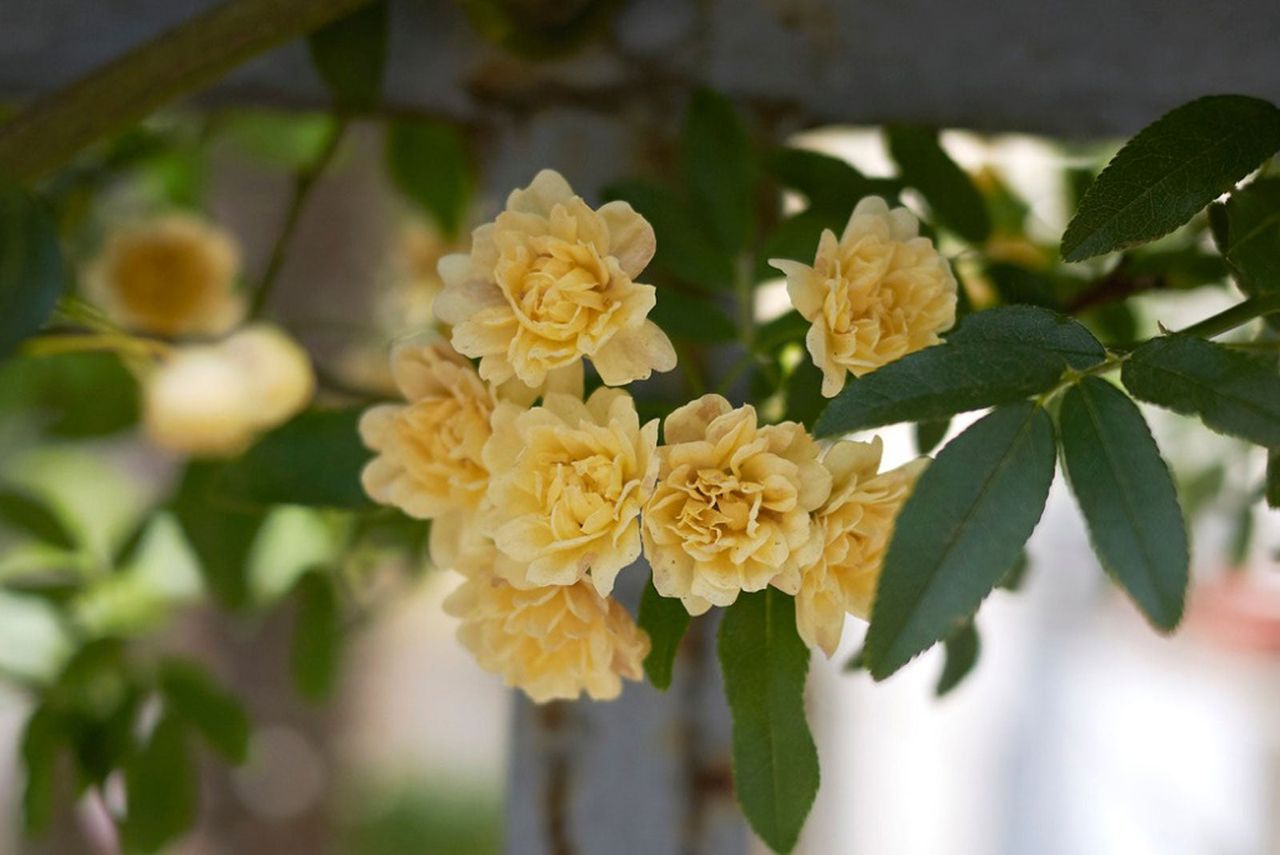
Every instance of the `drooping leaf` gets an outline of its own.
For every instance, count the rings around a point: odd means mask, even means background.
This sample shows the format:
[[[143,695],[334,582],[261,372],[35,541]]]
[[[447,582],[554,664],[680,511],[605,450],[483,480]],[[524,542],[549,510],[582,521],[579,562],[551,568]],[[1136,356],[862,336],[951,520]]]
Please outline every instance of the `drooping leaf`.
[[[1136,398],[1188,415],[1197,416],[1211,429],[1269,447],[1280,447],[1280,375],[1262,360],[1192,336],[1173,334],[1159,337],[1137,348],[1122,366],[1122,382]]]
[[[917,423],[915,427],[915,443],[918,454],[927,455],[937,448],[945,437],[951,425],[951,419],[928,420]]]
[[[981,602],[1010,569],[1041,516],[1054,474],[1055,450],[1052,422],[1045,411],[1032,403],[1019,403],[997,409],[951,441],[922,475],[898,517],[878,587],[866,643],[868,667],[875,679],[884,679],[973,616]]]
[[[834,229],[840,229],[859,200],[868,195],[880,195],[893,202],[901,188],[900,183],[891,179],[870,179],[844,160],[814,151],[794,148],[779,148],[770,153],[766,161],[766,169],[779,184],[804,194],[810,208],[835,221]]]
[[[830,403],[815,426],[817,435],[828,436],[899,422],[947,418],[960,412],[1017,401],[1052,388],[1068,368],[1084,369],[1105,359],[1105,350],[1082,325],[1043,309],[1029,306],[1013,306],[979,312],[967,317],[943,344],[912,353],[856,380],[851,379]]]
[[[707,298],[672,288],[659,288],[657,302],[648,316],[673,339],[708,344],[722,343],[735,340],[737,333],[735,324],[716,303]]]
[[[309,700],[322,700],[331,694],[336,679],[342,640],[339,605],[332,581],[324,571],[316,570],[307,573],[300,578],[295,589],[296,606],[294,635],[290,655],[291,674],[298,692]]]
[[[233,507],[216,499],[215,490],[221,477],[221,464],[204,461],[193,461],[188,464],[177,492],[170,505],[187,539],[200,561],[204,580],[209,589],[222,604],[230,608],[239,608],[246,604],[248,591],[246,570],[250,553],[265,517],[264,511]]]
[[[980,638],[973,621],[965,623],[944,640],[945,654],[944,668],[935,687],[935,696],[940,698],[950,693],[971,673],[977,662],[981,647]]]
[[[695,212],[704,219],[720,248],[727,253],[736,253],[744,246],[752,229],[755,168],[747,132],[731,101],[708,89],[698,89],[693,94],[685,122],[682,153],[685,177]]]
[[[650,581],[642,596],[638,614],[638,624],[650,637],[651,649],[644,662],[644,668],[651,684],[656,688],[663,691],[670,687],[675,660],[690,620],[689,614],[679,599],[662,597]]]
[[[374,0],[353,13],[312,32],[307,39],[312,63],[324,81],[337,108],[344,111],[370,110],[376,106],[380,96],[386,61],[388,34],[388,0]]]
[[[64,723],[59,715],[45,703],[35,709],[26,723],[21,742],[21,754],[25,779],[23,794],[23,828],[31,837],[47,830],[52,820],[55,804],[57,768],[59,757],[67,741]]]
[[[240,701],[223,687],[203,668],[191,661],[169,659],[162,664],[159,674],[160,686],[173,712],[199,731],[211,746],[233,763],[243,763],[247,755],[250,732],[250,721]]]
[[[785,853],[793,849],[813,802],[819,783],[818,755],[806,721],[804,691],[810,653],[795,631],[794,599],[772,588],[742,596],[726,610],[719,633],[718,652],[724,675],[726,695],[733,718],[733,762],[735,789],[740,805],[753,830],[776,852]]]
[[[1185,523],[1171,475],[1136,404],[1108,382],[1090,376],[1066,392],[1058,415],[1064,467],[1087,523],[1092,543],[1106,571],[1126,590],[1155,627],[1167,631],[1174,629],[1182,617],[1188,580],[1189,556]]]
[[[734,270],[730,256],[716,245],[679,197],[666,188],[649,182],[634,180],[615,183],[604,190],[605,199],[626,201],[651,224],[655,232],[657,247],[651,267],[708,291],[724,290],[733,286]]]
[[[6,527],[20,531],[44,543],[64,549],[74,549],[77,543],[52,510],[29,496],[19,492],[7,490],[0,490],[0,527]]]
[[[221,468],[213,496],[235,508],[287,504],[356,509],[370,508],[372,504],[361,486],[360,472],[371,456],[361,443],[357,427],[361,411],[355,408],[333,410],[308,410],[265,435],[242,456]]]
[[[903,181],[918,190],[925,197],[936,220],[970,243],[980,243],[986,240],[991,230],[991,222],[984,198],[968,174],[952,160],[940,143],[936,131],[920,127],[894,126],[886,129],[887,144],[892,157],[899,165]]]
[[[1078,261],[1121,248],[1153,240],[1176,229],[1280,149],[1280,109],[1261,99],[1235,95],[1201,97],[1170,112],[1131,138],[1087,190],[1064,235],[1061,250],[1066,261]]]
[[[1214,232],[1219,250],[1230,265],[1243,291],[1252,296],[1280,289],[1280,178],[1262,178],[1254,181],[1232,193],[1224,205],[1214,205],[1216,227]]]
[[[166,714],[158,722],[141,748],[127,763],[125,773],[128,806],[125,821],[120,825],[125,851],[155,852],[178,838],[192,826],[196,817],[198,794],[198,778],[190,754],[183,722],[176,715]]]
[[[389,127],[387,158],[391,176],[402,193],[433,219],[446,236],[457,236],[464,222],[473,186],[472,171],[464,143],[455,127],[447,123],[428,120],[400,120]]]
[[[52,313],[58,299],[67,287],[68,277],[62,256],[56,227],[51,217],[38,200],[20,187],[0,178],[0,359],[8,357],[22,340],[38,331]]]

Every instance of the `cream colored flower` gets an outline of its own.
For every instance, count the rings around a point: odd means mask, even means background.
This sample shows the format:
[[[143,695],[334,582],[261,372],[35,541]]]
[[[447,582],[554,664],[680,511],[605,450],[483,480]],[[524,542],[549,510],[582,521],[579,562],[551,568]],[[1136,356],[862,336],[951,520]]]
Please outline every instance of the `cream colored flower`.
[[[304,408],[311,400],[315,391],[315,378],[308,355],[298,343],[277,328],[264,324],[254,324],[234,333],[218,347],[237,363],[253,403],[252,417],[257,428],[265,429],[279,425]]]
[[[617,386],[675,367],[676,355],[669,339],[647,316],[655,304],[655,288],[634,281],[652,257],[655,245],[653,230],[626,202],[614,201],[594,211],[574,193],[563,176],[544,169],[526,189],[513,191],[497,221],[474,230],[471,253],[443,257],[438,268],[446,287],[434,303],[437,319],[453,326],[452,343],[462,354],[480,358],[480,376],[499,384],[514,376],[530,387],[540,386],[549,372],[590,357],[605,385]]]
[[[650,649],[650,640],[618,602],[598,594],[588,582],[522,590],[487,572],[468,577],[445,602],[445,611],[461,620],[458,637],[485,670],[501,675],[507,684],[521,689],[536,702],[577,698],[584,692],[595,700],[609,700],[620,695],[623,679],[638,680],[642,677],[642,664]]]
[[[735,601],[740,591],[758,591],[771,584],[794,594],[800,583],[800,568],[812,562],[822,545],[810,515],[827,499],[832,478],[819,461],[819,448],[799,424],[791,422],[759,427],[753,406],[735,409],[719,395],[707,395],[673,412],[665,422],[665,445],[659,449],[661,464],[658,484],[644,511],[644,547],[659,594],[681,598],[690,614],[702,614],[712,605],[727,606]]]
[[[91,265],[86,280],[86,293],[121,325],[142,332],[173,337],[224,334],[238,323],[244,314],[244,302],[235,289],[240,260],[237,244],[227,232],[186,214],[173,214],[110,234],[100,257]]]
[[[487,525],[498,546],[519,572],[506,580],[520,587],[572,584],[587,577],[601,596],[611,593],[617,573],[637,559],[641,550],[639,515],[654,486],[658,471],[656,419],[641,427],[632,398],[623,390],[600,388],[585,402],[566,394],[548,394],[541,406],[527,411],[510,404],[500,404],[492,420],[494,434],[483,452],[485,465],[494,476],[487,493],[490,506]]]
[[[785,259],[771,259],[770,264],[784,273],[793,305],[812,325],[806,338],[807,348],[823,374],[822,395],[833,398],[843,387],[848,372],[859,377],[907,354],[939,342],[939,333],[951,327],[955,320],[956,282],[948,264],[929,239],[918,236],[918,221],[906,208],[889,209],[883,198],[866,197],[857,204],[839,241],[831,230],[823,231],[813,267]]]
[[[878,474],[882,451],[882,441],[877,437],[870,442],[840,441],[829,450],[823,461],[833,477],[830,496],[814,516],[823,547],[816,561],[804,568],[795,602],[798,633],[808,644],[821,648],[828,657],[834,654],[840,639],[846,612],[868,620],[870,615],[876,588],[897,515],[929,458],[920,458],[898,468]]]

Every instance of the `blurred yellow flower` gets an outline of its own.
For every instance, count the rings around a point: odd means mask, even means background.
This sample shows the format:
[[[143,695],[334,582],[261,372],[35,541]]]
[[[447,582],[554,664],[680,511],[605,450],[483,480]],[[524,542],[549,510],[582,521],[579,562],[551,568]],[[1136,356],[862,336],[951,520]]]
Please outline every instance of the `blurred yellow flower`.
[[[549,372],[590,357],[605,385],[618,386],[675,367],[676,357],[670,340],[647,316],[655,304],[655,288],[634,281],[652,257],[656,243],[651,226],[625,202],[615,201],[593,211],[557,172],[544,169],[526,189],[513,191],[497,220],[473,231],[471,253],[446,255],[438,266],[445,288],[435,302],[436,318],[453,326],[452,343],[463,354],[480,358],[480,376],[497,384],[516,376],[529,387],[540,387]]]
[[[609,700],[621,694],[622,679],[639,680],[651,644],[646,633],[637,627],[629,613],[614,599],[600,596],[588,582],[520,590],[490,573],[482,572],[467,578],[445,602],[445,611],[461,620],[457,636],[485,670],[501,675],[507,684],[521,689],[536,702],[577,698],[584,692],[594,700]]]
[[[866,197],[857,204],[839,240],[831,230],[823,231],[813,266],[785,259],[771,259],[770,264],[785,274],[792,304],[812,325],[806,338],[807,349],[823,374],[822,395],[832,398],[843,388],[848,372],[859,377],[903,356],[938,342],[940,333],[951,327],[955,321],[956,281],[946,260],[939,254],[929,239],[918,236],[918,221],[906,208],[889,209],[883,198]]]
[[[623,390],[600,388],[585,403],[570,394],[549,394],[541,406],[526,411],[510,404],[500,404],[492,419],[493,435],[484,452],[484,463],[493,476],[488,492],[487,528],[519,574],[506,580],[520,587],[572,584],[587,577],[600,595],[610,594],[617,573],[637,559],[641,550],[639,515],[654,486],[658,471],[656,419],[641,427],[632,398]]]
[[[831,495],[814,516],[823,548],[815,562],[803,568],[796,604],[797,627],[802,640],[823,650],[828,657],[834,654],[841,636],[846,612],[868,620],[884,558],[897,515],[929,458],[920,458],[898,468],[879,474],[883,442],[877,437],[870,442],[839,441],[827,453],[823,462],[832,475]]]
[[[674,411],[666,420],[658,484],[644,511],[643,540],[656,589],[664,596],[681,598],[691,615],[704,613],[711,605],[726,606],[734,602],[741,591],[758,591],[771,584],[793,595],[800,584],[800,568],[812,562],[823,545],[810,516],[828,497],[832,477],[819,461],[819,447],[796,422],[758,427],[755,409],[748,405],[735,410],[723,396],[707,395]]]
[[[226,231],[189,215],[173,214],[109,234],[103,252],[90,266],[85,283],[87,296],[102,307],[117,323],[136,331],[171,337],[224,334],[241,321],[245,303],[235,289],[240,260],[237,244]]]
[[[401,331],[418,331],[435,326],[434,302],[444,287],[438,271],[438,265],[441,258],[458,248],[430,224],[414,221],[404,226],[394,247],[390,286],[378,302],[377,313],[381,327],[393,335]]]

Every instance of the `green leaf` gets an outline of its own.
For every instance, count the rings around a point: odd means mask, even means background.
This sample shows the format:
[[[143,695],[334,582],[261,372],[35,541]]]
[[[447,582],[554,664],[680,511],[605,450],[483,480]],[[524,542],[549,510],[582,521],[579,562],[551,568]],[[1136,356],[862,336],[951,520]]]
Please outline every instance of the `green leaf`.
[[[1053,388],[1067,369],[1084,369],[1105,359],[1105,350],[1082,325],[1044,309],[1027,306],[1014,306],[984,311],[968,316],[943,344],[912,353],[856,380],[851,380],[826,408],[816,426],[817,435],[828,436],[904,421],[943,419],[960,412],[1013,402]]]
[[[998,408],[950,442],[923,473],[897,519],[878,587],[866,641],[867,659],[872,677],[883,680],[973,616],[979,605],[1012,566],[1040,518],[1054,474],[1055,448],[1052,421],[1043,409],[1028,402]]]
[[[682,153],[685,177],[695,211],[704,216],[712,234],[720,247],[730,254],[740,251],[746,243],[752,227],[755,171],[747,132],[732,103],[726,98],[706,88],[694,91],[685,122]]]
[[[604,190],[606,200],[622,200],[627,202],[650,223],[655,232],[657,247],[651,267],[682,281],[709,291],[724,290],[733,287],[734,271],[731,257],[715,244],[679,197],[664,187],[649,182],[636,180],[615,183]]]
[[[286,504],[355,509],[371,508],[373,504],[361,487],[360,474],[371,455],[361,444],[357,426],[362,411],[356,408],[334,410],[308,410],[265,435],[243,455],[222,468],[214,489],[214,497],[234,506],[264,506]]]
[[[137,423],[139,416],[138,382],[113,353],[68,353],[38,357],[30,356],[14,358],[0,365],[0,410],[30,412],[41,428],[56,436],[68,438],[94,437],[118,432]]]
[[[1274,509],[1280,509],[1280,449],[1272,448],[1268,452],[1265,493],[1265,499],[1268,506]]]
[[[342,639],[341,615],[333,583],[325,572],[317,570],[306,573],[299,580],[295,589],[296,606],[294,635],[290,653],[290,667],[295,686],[301,695],[310,700],[322,700],[331,694],[336,678]]]
[[[464,222],[473,186],[473,178],[468,156],[462,139],[454,126],[443,122],[424,120],[401,120],[392,124],[389,130],[387,156],[391,177],[402,193],[433,219],[446,236],[457,237]]]
[[[1154,240],[1176,229],[1280,149],[1280,109],[1265,101],[1243,95],[1206,96],[1178,107],[1138,133],[1120,151],[1087,190],[1064,235],[1061,250],[1066,261],[1079,261],[1121,248]]]
[[[945,640],[945,658],[944,667],[935,687],[935,697],[942,697],[950,693],[971,673],[977,662],[980,652],[980,638],[973,622],[969,620]]]
[[[742,596],[726,610],[719,632],[718,650],[725,681],[725,691],[733,719],[733,763],[736,794],[745,815],[755,832],[776,852],[788,852],[794,847],[817,792],[819,780],[818,755],[805,718],[804,691],[810,655],[796,630],[793,598],[771,588]]]
[[[922,421],[915,425],[915,442],[918,454],[927,455],[937,448],[945,437],[951,425],[951,418]]]
[[[769,264],[770,259],[789,259],[812,265],[814,261],[823,230],[830,229],[837,232],[843,228],[843,221],[823,211],[811,208],[784,219],[771,231],[758,252],[756,264],[756,281],[782,276],[780,272]]]
[[[970,243],[980,243],[986,240],[992,230],[985,200],[969,175],[954,162],[940,144],[936,131],[919,127],[897,126],[886,128],[887,145],[892,156],[899,166],[904,183],[917,189],[925,198],[935,219]]]
[[[64,724],[60,716],[46,704],[41,704],[34,711],[26,723],[21,742],[21,753],[25,776],[23,795],[23,826],[26,833],[32,837],[49,829],[55,807],[57,770],[59,757],[67,740]]]
[[[562,56],[581,47],[590,39],[605,29],[618,7],[616,0],[578,0],[572,3],[533,4],[508,0],[459,0],[459,4],[474,28],[485,38],[514,55],[528,59],[543,60]]]
[[[1123,365],[1121,377],[1125,386],[1135,397],[1185,415],[1197,416],[1212,430],[1244,439],[1268,447],[1280,447],[1280,376],[1263,361],[1219,345],[1191,336],[1173,334],[1159,337],[1137,348]]]
[[[1265,178],[1256,180],[1232,193],[1224,205],[1214,205],[1216,226],[1214,232],[1219,250],[1230,265],[1244,292],[1252,296],[1280,289],[1280,178]]]
[[[785,346],[793,343],[802,345],[812,324],[795,310],[790,311],[758,327],[756,331],[753,343],[757,352],[769,355],[775,354]]]
[[[1125,589],[1156,628],[1171,632],[1182,617],[1188,580],[1189,558],[1187,536],[1172,477],[1139,409],[1126,395],[1104,380],[1088,376],[1065,394],[1059,414],[1063,465],[1087,523],[1093,545],[1105,570]]]
[[[20,187],[0,179],[0,359],[8,357],[21,341],[38,331],[52,313],[59,297],[67,287],[68,275],[63,261],[55,224],[40,202]]]
[[[221,476],[221,464],[204,461],[195,461],[188,464],[177,493],[170,506],[200,562],[205,584],[222,604],[230,608],[238,608],[246,605],[248,592],[246,569],[249,555],[265,517],[262,511],[233,508],[215,500],[213,492]]]
[[[380,97],[385,68],[388,36],[388,5],[386,0],[374,0],[351,14],[312,32],[308,37],[308,46],[312,62],[327,86],[335,106],[342,111],[362,111],[374,108]]]
[[[1058,299],[1056,283],[1053,277],[1047,273],[1026,268],[1015,264],[999,262],[988,265],[986,269],[987,274],[1003,303],[1032,305],[1052,309],[1059,309],[1061,301]]]
[[[880,195],[894,201],[901,188],[900,182],[890,179],[871,179],[843,160],[819,152],[793,148],[780,148],[771,152],[766,161],[766,169],[779,184],[804,194],[811,209],[837,221],[833,228],[840,229],[860,199],[869,195]]]
[[[196,817],[198,794],[198,779],[190,754],[182,721],[176,715],[166,714],[159,720],[146,742],[126,765],[125,780],[128,797],[128,811],[121,828],[125,851],[155,852],[178,838],[193,825]]]
[[[1013,592],[1019,591],[1024,582],[1030,563],[1028,554],[1024,548],[1019,554],[1013,565],[1006,573],[998,584],[998,588]]]
[[[811,432],[823,412],[826,400],[821,396],[822,372],[807,357],[797,364],[785,381],[786,401],[785,419],[801,423]]]
[[[651,649],[644,662],[644,669],[651,683],[655,688],[664,691],[670,686],[675,659],[690,621],[690,616],[679,599],[662,597],[657,591],[651,580],[643,593],[638,614],[638,625],[650,635]]]
[[[246,760],[250,733],[250,722],[247,714],[238,699],[219,685],[212,675],[194,662],[169,658],[162,664],[159,676],[160,687],[173,711],[198,730],[213,748],[233,763],[240,764]]]
[[[71,550],[76,548],[75,540],[55,514],[43,504],[21,493],[13,491],[0,491],[0,526],[20,531],[44,543],[64,549]]]
[[[709,299],[668,287],[659,287],[657,297],[657,302],[649,317],[673,339],[708,344],[722,343],[736,340],[737,334],[736,326],[720,307]]]

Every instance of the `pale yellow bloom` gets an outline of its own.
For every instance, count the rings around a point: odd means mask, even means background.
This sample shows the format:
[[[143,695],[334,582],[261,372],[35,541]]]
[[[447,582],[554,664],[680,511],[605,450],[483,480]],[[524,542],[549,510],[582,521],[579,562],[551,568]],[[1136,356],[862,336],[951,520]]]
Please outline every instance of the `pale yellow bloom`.
[[[542,386],[548,373],[590,357],[605,385],[622,385],[674,367],[677,359],[670,340],[647,316],[656,303],[655,288],[634,281],[652,257],[656,242],[651,226],[625,202],[614,201],[594,211],[574,193],[562,175],[544,169],[528,188],[512,192],[498,219],[473,231],[471,253],[444,256],[438,267],[445,286],[433,307],[438,320],[453,326],[452,343],[463,354],[480,358],[480,376],[497,384],[516,376],[529,387]]]
[[[485,670],[501,675],[507,684],[521,689],[536,702],[577,698],[584,692],[594,700],[609,700],[621,694],[622,679],[639,680],[642,676],[642,663],[650,648],[649,637],[616,600],[599,595],[588,582],[521,590],[490,573],[481,572],[467,578],[445,602],[445,611],[461,620],[457,636]]]
[[[846,612],[864,619],[869,619],[884,558],[894,527],[897,514],[929,459],[923,457],[890,471],[878,472],[882,453],[882,441],[877,437],[870,442],[840,441],[829,450],[823,461],[833,477],[830,496],[814,516],[823,547],[816,561],[804,568],[796,600],[796,616],[799,635],[809,644],[833,656],[840,639]]]
[[[726,606],[734,602],[741,591],[758,591],[772,584],[793,595],[800,584],[800,568],[812,562],[822,544],[810,515],[827,499],[832,477],[819,461],[819,447],[797,422],[759,427],[753,406],[735,409],[719,395],[707,395],[673,412],[665,421],[665,445],[659,449],[661,463],[658,484],[645,509],[643,529],[645,554],[652,568],[655,587],[664,596],[681,598],[691,615],[704,613],[711,605]]]
[[[805,341],[815,364],[823,373],[822,395],[833,398],[843,387],[848,373],[859,377],[916,350],[938,343],[939,333],[951,327],[955,321],[956,281],[946,260],[939,254],[929,239],[918,236],[918,221],[906,208],[889,209],[883,198],[866,197],[857,204],[839,240],[831,230],[823,231],[813,266],[778,258],[769,262],[785,274],[792,304],[812,324]]]
[[[223,334],[236,325],[244,315],[244,301],[235,289],[240,260],[237,244],[228,233],[208,223],[185,214],[175,214],[117,231],[109,236],[101,256],[92,263],[86,278],[86,294],[121,325],[140,332],[176,337]]]
[[[277,328],[264,324],[253,324],[235,333],[218,346],[238,365],[254,404],[252,415],[256,428],[266,429],[282,423],[305,407],[313,397],[315,390],[315,378],[308,355],[298,343]]]
[[[488,529],[518,575],[506,579],[517,586],[568,585],[587,578],[602,596],[611,593],[617,573],[637,559],[641,550],[639,515],[654,486],[658,471],[656,419],[641,427],[632,398],[623,390],[600,388],[586,402],[567,394],[549,394],[541,406],[526,411],[510,404],[500,404],[492,420],[493,435],[484,452],[484,463],[493,475],[488,491]]]

